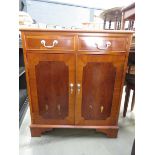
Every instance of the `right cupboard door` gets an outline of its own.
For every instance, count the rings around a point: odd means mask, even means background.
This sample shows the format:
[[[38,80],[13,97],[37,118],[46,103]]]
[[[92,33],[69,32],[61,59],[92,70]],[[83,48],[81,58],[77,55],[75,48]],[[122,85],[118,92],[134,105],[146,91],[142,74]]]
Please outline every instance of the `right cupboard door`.
[[[77,57],[76,82],[77,86],[76,93],[75,118],[75,124],[78,125],[94,126],[111,125],[117,125],[117,120],[119,113],[120,104],[122,88],[123,77],[124,69],[126,54],[124,53],[117,53],[115,54],[105,54],[101,55],[91,54],[78,54]]]

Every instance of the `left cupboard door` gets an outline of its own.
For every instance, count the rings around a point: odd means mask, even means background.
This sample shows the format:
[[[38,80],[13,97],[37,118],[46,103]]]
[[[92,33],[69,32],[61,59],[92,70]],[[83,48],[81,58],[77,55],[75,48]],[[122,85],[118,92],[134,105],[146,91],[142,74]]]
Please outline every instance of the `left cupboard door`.
[[[73,54],[57,54],[45,53],[29,52],[31,53],[26,53],[27,65],[28,76],[28,80],[30,100],[32,123],[33,124],[40,124],[61,125],[73,125],[74,123],[74,113],[75,83],[75,55]]]

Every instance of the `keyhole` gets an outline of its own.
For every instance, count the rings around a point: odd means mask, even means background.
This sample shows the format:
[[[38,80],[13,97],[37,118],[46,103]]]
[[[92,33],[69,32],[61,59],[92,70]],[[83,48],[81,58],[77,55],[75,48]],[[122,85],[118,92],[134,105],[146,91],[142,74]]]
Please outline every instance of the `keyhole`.
[[[60,108],[61,108],[59,103],[57,106],[59,114],[61,114]]]
[[[48,110],[48,105],[46,103],[45,108],[47,112]]]
[[[101,112],[102,114],[104,107],[103,106],[100,107]]]
[[[92,105],[89,105],[89,108],[92,109],[93,109]]]

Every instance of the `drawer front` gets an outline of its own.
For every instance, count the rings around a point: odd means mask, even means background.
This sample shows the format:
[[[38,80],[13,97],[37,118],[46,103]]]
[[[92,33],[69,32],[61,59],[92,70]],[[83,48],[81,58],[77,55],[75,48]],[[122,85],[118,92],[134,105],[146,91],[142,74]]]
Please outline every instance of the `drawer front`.
[[[74,50],[75,41],[73,40],[75,40],[73,35],[53,35],[49,33],[45,34],[46,33],[42,34],[34,34],[36,35],[30,34],[25,36],[26,38],[26,49],[29,50],[56,50],[54,51],[61,50],[59,51],[65,50],[70,51]]]
[[[97,36],[79,36],[78,39],[78,50],[81,51],[104,51],[102,50],[111,51],[125,51],[127,48],[127,38],[123,37],[111,37],[107,36],[109,37]]]

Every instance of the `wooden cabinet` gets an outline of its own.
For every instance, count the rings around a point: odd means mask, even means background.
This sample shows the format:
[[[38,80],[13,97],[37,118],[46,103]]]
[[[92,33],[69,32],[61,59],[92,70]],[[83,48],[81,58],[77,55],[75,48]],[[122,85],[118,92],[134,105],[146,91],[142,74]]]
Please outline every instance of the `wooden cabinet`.
[[[106,134],[110,137],[117,137],[118,127],[118,120],[121,97],[128,55],[132,34],[132,32],[124,31],[65,31],[30,29],[22,29],[22,35],[24,51],[24,56],[26,68],[27,81],[30,104],[31,118],[31,136],[40,136],[42,132],[55,128],[93,128]]]

